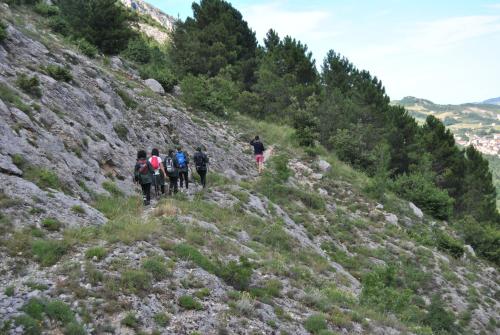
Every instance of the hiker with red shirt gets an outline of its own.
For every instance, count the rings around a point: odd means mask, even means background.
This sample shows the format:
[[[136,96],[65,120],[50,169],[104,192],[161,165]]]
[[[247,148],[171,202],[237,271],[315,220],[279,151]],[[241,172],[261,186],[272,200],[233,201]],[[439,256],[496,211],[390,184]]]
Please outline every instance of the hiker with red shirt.
[[[161,194],[165,194],[165,179],[166,173],[164,169],[163,162],[160,156],[158,148],[154,148],[151,153],[151,157],[149,158],[149,162],[154,169],[153,178],[153,185],[155,188],[155,193],[157,197],[159,194],[159,187],[161,190]]]
[[[254,149],[254,153],[256,161],[259,174],[263,173],[264,155],[265,148],[263,144],[260,140],[259,136],[255,136],[255,137],[250,143],[250,144]]]
[[[134,181],[141,185],[143,196],[143,201],[145,206],[149,206],[151,195],[150,197],[151,186],[153,179],[154,170],[151,164],[147,158],[147,154],[145,150],[139,150],[137,156],[137,161],[134,170]]]

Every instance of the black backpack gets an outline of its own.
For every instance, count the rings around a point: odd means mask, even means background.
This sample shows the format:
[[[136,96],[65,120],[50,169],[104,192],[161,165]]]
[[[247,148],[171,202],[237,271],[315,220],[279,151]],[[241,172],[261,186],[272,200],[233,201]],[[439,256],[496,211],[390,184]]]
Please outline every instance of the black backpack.
[[[198,154],[196,154],[194,158],[195,165],[197,170],[206,170],[207,168],[206,162],[206,158],[204,154],[200,153]]]

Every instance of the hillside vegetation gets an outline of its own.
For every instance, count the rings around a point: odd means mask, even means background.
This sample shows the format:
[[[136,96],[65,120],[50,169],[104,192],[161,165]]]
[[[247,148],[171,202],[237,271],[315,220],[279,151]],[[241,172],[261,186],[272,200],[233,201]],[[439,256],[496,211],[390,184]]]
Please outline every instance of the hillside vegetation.
[[[458,149],[451,134],[438,119],[430,116],[422,127],[401,107],[390,106],[380,81],[331,50],[319,74],[312,57],[302,42],[270,32],[261,47],[240,13],[224,0],[205,0],[193,5],[193,17],[177,24],[170,44],[164,46],[136,31],[134,14],[112,0],[73,1],[60,0],[51,5],[13,0],[0,4],[0,232],[0,333],[16,334],[494,334],[500,331],[499,235],[495,196],[487,161],[474,148]],[[153,207],[144,208],[130,177],[137,149],[159,147],[162,152],[180,144],[190,153],[199,145],[206,147],[211,159],[207,191],[195,183],[188,191],[156,201]],[[272,150],[263,175],[257,175],[248,142],[257,133]],[[162,88],[149,85],[154,77]]]

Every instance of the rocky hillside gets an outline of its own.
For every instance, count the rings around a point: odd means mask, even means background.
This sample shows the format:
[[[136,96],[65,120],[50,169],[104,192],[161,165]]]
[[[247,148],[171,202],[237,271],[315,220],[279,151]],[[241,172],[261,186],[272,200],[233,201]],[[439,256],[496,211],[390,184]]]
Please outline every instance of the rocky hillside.
[[[500,287],[498,269],[476,257],[471,247],[465,246],[447,223],[433,220],[414,205],[387,194],[383,205],[373,200],[373,181],[339,162],[323,149],[314,156],[297,149],[292,130],[238,116],[227,122],[191,112],[174,96],[165,93],[154,80],[141,81],[135,69],[118,57],[90,59],[78,53],[72,46],[43,28],[37,16],[1,5],[0,18],[7,23],[7,39],[0,43],[0,334],[439,334],[500,334]],[[201,190],[197,185],[175,197],[161,199],[145,210],[130,177],[137,149],[158,147],[163,151],[179,144],[191,153],[198,144],[206,147],[211,159],[208,191]],[[257,131],[273,149],[263,176],[257,176],[246,141]]]
[[[500,105],[500,97],[496,97],[498,98],[494,98],[488,99],[482,102],[484,104],[489,104]]]

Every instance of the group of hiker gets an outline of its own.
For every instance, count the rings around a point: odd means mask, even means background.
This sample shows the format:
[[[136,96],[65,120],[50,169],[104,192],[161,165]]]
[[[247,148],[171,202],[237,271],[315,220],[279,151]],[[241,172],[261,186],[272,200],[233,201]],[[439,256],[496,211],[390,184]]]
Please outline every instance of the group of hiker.
[[[145,150],[139,150],[137,154],[137,160],[134,171],[134,181],[140,185],[142,190],[144,205],[149,205],[151,200],[151,192],[154,191],[156,197],[166,194],[166,181],[168,178],[168,195],[176,194],[183,186],[187,190],[189,187],[189,178],[190,162],[189,155],[183,151],[181,146],[178,146],[176,150],[170,149],[167,155],[162,159],[157,148],[153,148],[149,156]],[[194,165],[197,173],[200,178],[200,182],[203,188],[206,188],[206,178],[208,170],[209,159],[201,146],[199,146],[193,156]],[[253,148],[259,174],[263,173],[264,153],[265,149],[258,135],[256,136],[250,143]]]
[[[151,195],[152,187],[156,196],[166,195],[166,181],[168,178],[168,194],[177,193],[179,189],[185,187],[186,191],[189,187],[189,176],[190,162],[189,155],[179,146],[176,150],[170,149],[167,155],[162,159],[157,148],[152,149],[151,154],[148,156],[145,150],[139,150],[137,156],[137,160],[134,171],[134,178],[135,182],[141,185],[143,195],[144,205],[149,205],[151,200]],[[193,157],[195,168],[200,177],[201,184],[205,189],[206,185],[206,176],[208,169],[209,160],[207,156],[203,151],[201,147],[198,147]]]

